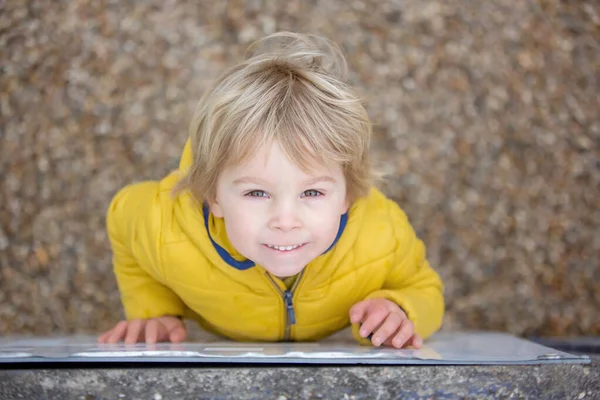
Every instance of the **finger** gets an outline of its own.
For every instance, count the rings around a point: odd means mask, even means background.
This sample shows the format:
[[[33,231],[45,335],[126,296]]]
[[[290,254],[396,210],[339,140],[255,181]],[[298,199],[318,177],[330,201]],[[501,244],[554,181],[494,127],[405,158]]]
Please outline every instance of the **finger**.
[[[99,336],[97,339],[97,343],[105,343],[105,342],[109,335],[112,331],[112,329],[108,331],[107,331],[100,335]]]
[[[422,339],[419,335],[415,333],[403,344],[401,348],[406,348],[410,346],[416,349],[420,349],[421,348],[423,344],[423,340]],[[391,339],[395,339],[395,335],[387,340],[385,343],[386,346],[395,347],[396,347]]]
[[[125,339],[125,343],[128,344],[134,344],[137,342],[144,324],[144,320],[136,319],[129,322],[129,325]]]
[[[423,344],[423,340],[420,335],[419,335],[415,333],[409,340],[408,343],[410,345],[416,349],[420,349],[421,348]]]
[[[356,323],[362,322],[364,317],[370,301],[369,300],[365,300],[360,302],[356,304],[349,310],[349,314],[351,323],[355,324]]]
[[[121,321],[113,328],[109,336],[108,335],[107,343],[113,344],[118,342],[123,338],[125,333],[127,329],[128,323],[127,321]]]
[[[169,337],[170,341],[174,343],[178,343],[183,341],[185,338],[187,334],[186,329],[182,327],[179,327],[170,332]]]
[[[164,340],[168,340],[175,343],[183,341],[186,337],[187,333],[184,322],[180,318],[169,316],[165,316],[160,319],[164,326],[166,330],[166,336]]]
[[[361,337],[368,337],[376,328],[380,326],[389,314],[389,311],[384,307],[376,307],[367,309],[367,313],[366,317],[360,328],[359,332]]]
[[[377,347],[383,343],[397,332],[403,320],[400,314],[396,313],[390,313],[374,334],[372,340],[373,345]]]
[[[157,321],[153,319],[151,319],[146,323],[145,334],[145,342],[148,344],[153,344],[157,342],[159,334],[159,325]]]
[[[393,347],[398,348],[402,348],[406,343],[414,334],[414,325],[411,320],[404,319],[401,323],[401,325],[392,341]]]
[[[111,334],[115,328],[113,326],[113,328],[105,332],[99,336],[97,340],[99,344],[100,343],[106,343]]]

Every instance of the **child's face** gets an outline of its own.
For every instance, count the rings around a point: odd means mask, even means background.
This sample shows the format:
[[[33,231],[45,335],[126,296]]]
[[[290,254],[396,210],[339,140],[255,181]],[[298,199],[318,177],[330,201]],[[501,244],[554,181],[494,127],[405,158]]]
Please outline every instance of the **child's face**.
[[[275,276],[286,277],[297,274],[311,261],[326,251],[333,242],[337,234],[341,215],[347,211],[346,182],[341,166],[328,167],[314,164],[314,168],[308,175],[288,158],[278,144],[274,143],[270,148],[262,148],[242,164],[225,169],[220,175],[217,184],[216,201],[210,203],[211,211],[216,217],[224,219],[229,240],[239,253],[263,267]]]

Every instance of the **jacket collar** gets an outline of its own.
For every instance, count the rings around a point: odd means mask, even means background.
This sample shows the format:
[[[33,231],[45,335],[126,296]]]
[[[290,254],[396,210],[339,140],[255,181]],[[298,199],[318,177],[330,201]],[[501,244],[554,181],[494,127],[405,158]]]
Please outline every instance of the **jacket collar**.
[[[251,260],[244,258],[236,251],[227,238],[224,223],[221,218],[215,218],[209,211],[209,207],[205,202],[203,205],[203,214],[206,231],[209,238],[213,246],[223,261],[238,270],[246,270],[255,266],[255,263]],[[335,245],[341,236],[346,226],[348,218],[348,211],[340,217],[340,223],[336,237],[333,242],[323,254],[329,252]],[[238,258],[243,258],[239,261]]]

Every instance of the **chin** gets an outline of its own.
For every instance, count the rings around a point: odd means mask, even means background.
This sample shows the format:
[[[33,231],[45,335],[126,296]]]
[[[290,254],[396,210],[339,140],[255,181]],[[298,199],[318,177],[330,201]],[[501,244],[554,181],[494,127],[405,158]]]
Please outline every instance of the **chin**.
[[[288,268],[281,268],[281,266],[279,266],[275,268],[271,268],[267,266],[263,267],[271,274],[280,278],[285,278],[296,275],[301,272],[304,268],[304,266],[300,267]]]

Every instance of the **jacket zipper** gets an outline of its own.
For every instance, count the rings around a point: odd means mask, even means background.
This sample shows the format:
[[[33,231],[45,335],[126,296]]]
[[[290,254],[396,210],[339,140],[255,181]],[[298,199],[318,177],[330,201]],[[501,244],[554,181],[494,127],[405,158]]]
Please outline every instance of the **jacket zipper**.
[[[304,270],[302,270],[294,283],[291,288],[283,291],[268,272],[265,273],[269,279],[280,294],[284,303],[285,311],[286,322],[284,334],[284,341],[289,341],[291,336],[291,325],[294,325],[296,323],[296,319],[294,307],[293,302],[293,296],[296,289],[303,275]]]

